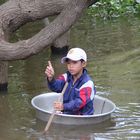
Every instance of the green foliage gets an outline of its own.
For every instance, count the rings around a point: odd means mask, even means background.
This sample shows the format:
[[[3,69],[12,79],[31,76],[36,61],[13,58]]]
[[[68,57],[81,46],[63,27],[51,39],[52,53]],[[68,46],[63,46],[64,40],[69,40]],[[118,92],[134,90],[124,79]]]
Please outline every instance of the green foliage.
[[[105,18],[103,19],[108,19],[114,17],[116,17],[124,15],[133,14],[140,13],[140,4],[135,1],[137,0],[99,0],[96,4],[92,5],[88,10],[88,14],[91,14],[95,16]]]
[[[6,2],[8,0],[0,0],[0,5]]]

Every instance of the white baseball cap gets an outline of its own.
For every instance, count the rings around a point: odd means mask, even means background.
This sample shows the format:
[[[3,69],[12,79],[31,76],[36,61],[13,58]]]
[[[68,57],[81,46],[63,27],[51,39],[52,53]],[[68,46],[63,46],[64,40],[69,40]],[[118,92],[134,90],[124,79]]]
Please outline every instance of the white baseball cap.
[[[85,61],[86,62],[87,61],[87,57],[86,53],[83,49],[79,48],[73,48],[69,50],[66,56],[61,59],[61,63],[63,63],[67,60],[65,59],[69,59],[75,61],[81,60],[81,59]]]

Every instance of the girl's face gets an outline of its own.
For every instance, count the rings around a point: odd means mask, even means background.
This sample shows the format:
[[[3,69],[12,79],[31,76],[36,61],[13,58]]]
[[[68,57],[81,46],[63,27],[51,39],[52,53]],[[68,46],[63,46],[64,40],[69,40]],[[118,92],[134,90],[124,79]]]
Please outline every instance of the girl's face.
[[[86,65],[86,63],[85,62],[80,60],[78,61],[69,60],[66,62],[68,70],[73,76],[77,76],[82,74],[83,70],[83,69]]]

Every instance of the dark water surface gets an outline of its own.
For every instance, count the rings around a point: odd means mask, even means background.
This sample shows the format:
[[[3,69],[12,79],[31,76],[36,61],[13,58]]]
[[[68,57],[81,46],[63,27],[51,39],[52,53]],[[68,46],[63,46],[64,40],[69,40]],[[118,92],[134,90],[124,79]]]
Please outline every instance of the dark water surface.
[[[123,139],[136,140],[140,139],[140,23],[140,18],[136,17],[129,17],[117,19],[109,21],[97,20],[86,17],[86,18],[80,20],[71,30],[71,38],[70,40],[71,46],[80,46],[86,50],[88,57],[88,64],[87,68],[97,87],[97,94],[105,97],[111,100],[116,104],[117,108],[111,119],[99,125],[78,127],[68,126],[52,125],[47,136],[45,138],[41,133],[45,126],[45,124],[35,118],[35,111],[32,107],[30,101],[36,95],[50,91],[45,84],[44,71],[48,60],[51,60],[56,71],[56,75],[62,73],[66,70],[60,62],[61,55],[51,55],[49,49],[43,51],[43,52],[24,61],[9,62],[9,90],[7,94],[0,94],[0,140],[41,140],[47,139],[48,140],[118,140]]]

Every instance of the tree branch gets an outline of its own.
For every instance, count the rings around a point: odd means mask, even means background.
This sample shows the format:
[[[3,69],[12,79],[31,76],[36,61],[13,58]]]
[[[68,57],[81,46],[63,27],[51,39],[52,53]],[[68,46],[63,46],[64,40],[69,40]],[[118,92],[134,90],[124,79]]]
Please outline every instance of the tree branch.
[[[50,16],[59,14],[64,8],[65,6],[68,2],[68,0],[40,0],[42,1],[38,0],[10,0],[0,6],[0,18],[2,22],[1,24],[2,24],[1,26],[5,32],[13,32],[23,25],[29,22],[44,18]]]
[[[49,45],[53,43],[54,40],[69,30],[70,27],[74,24],[81,14],[84,9],[87,8],[89,0],[70,0],[66,6],[63,10],[53,22],[51,22],[48,26],[43,29],[37,34],[31,38],[27,40],[25,40],[15,43],[9,43],[3,40],[0,41],[0,60],[13,60],[24,59],[30,56],[38,53],[43,49]]]

